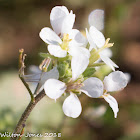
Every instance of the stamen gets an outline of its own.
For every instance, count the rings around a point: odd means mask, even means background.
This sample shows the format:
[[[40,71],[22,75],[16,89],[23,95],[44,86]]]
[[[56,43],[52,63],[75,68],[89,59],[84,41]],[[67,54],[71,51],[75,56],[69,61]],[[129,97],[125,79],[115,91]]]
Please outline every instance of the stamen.
[[[84,85],[81,80],[79,80],[75,82],[69,82],[67,85],[67,87],[66,92],[70,92],[70,91],[74,92],[78,92],[80,95],[79,91],[80,93],[79,89],[83,86],[84,86]]]
[[[105,43],[103,47],[99,49],[98,48],[98,53],[105,49],[105,48],[109,48],[113,46],[115,44],[113,43],[109,43],[110,38],[107,38]]]
[[[111,94],[104,94],[98,98],[105,98],[103,96],[109,97],[108,96]]]
[[[46,72],[50,64],[51,60],[51,58],[45,58],[41,63],[39,66],[40,70],[44,71],[45,72]]]
[[[105,98],[102,96],[106,96],[106,98],[109,94],[108,95],[107,90],[104,90],[103,95],[98,98]]]
[[[72,39],[69,39],[69,34],[64,34],[63,37],[63,41],[61,45],[60,43],[61,48],[64,50],[68,51],[69,47],[68,45],[69,43]]]

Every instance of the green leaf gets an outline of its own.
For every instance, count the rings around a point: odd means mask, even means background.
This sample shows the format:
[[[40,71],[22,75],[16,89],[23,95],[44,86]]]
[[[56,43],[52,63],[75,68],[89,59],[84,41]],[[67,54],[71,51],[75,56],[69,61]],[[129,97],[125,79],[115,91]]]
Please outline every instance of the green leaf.
[[[83,76],[86,77],[91,77],[95,72],[96,71],[94,67],[89,67],[84,71]]]

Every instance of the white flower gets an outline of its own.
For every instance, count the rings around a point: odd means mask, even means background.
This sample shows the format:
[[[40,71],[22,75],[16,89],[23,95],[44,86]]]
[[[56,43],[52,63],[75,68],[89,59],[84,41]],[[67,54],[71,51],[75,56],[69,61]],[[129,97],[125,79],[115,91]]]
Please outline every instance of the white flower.
[[[103,97],[109,104],[112,109],[114,113],[114,117],[116,118],[117,116],[118,110],[119,112],[118,105],[118,104],[115,98],[108,94],[106,93],[108,92],[112,92],[121,90],[126,87],[126,86],[128,82],[128,80],[123,72],[119,71],[116,71],[109,74],[109,75],[105,77],[103,83],[100,79],[96,80],[98,79],[94,77],[91,77],[91,80],[94,81],[99,81],[97,82],[92,82],[92,83],[87,79],[87,82],[85,79],[84,84],[83,88],[82,86],[83,91],[83,93],[86,88],[88,88],[88,90],[85,92],[89,97],[96,98],[100,96],[99,95],[101,95],[100,97]],[[93,94],[93,92],[91,92],[90,86],[89,88],[88,87],[91,83],[94,90],[95,90]],[[100,85],[105,84],[102,86]],[[96,94],[99,93],[100,93],[100,94]],[[98,95],[97,97],[96,95],[97,95]]]
[[[76,94],[75,94],[71,92],[70,93],[70,94],[65,100],[63,104],[63,111],[65,115],[69,117],[76,118],[81,114],[82,109],[81,104]],[[46,95],[52,99],[56,100],[57,99],[64,93],[65,93],[66,89],[68,88],[66,84],[65,83],[55,79],[49,79],[45,82],[44,87],[44,88]]]
[[[82,81],[72,81],[66,84],[65,83],[55,79],[49,79],[45,82],[44,87],[44,88],[46,95],[52,99],[56,100],[57,99],[64,93],[67,92],[71,93],[70,94],[65,100],[63,104],[63,111],[65,115],[69,117],[76,118],[81,114],[82,108],[80,101],[77,96],[78,95],[74,94],[74,91],[83,92],[88,95],[88,96],[93,98],[97,98],[101,96],[102,96],[103,92],[103,83],[97,78],[89,78],[82,83],[80,82]],[[84,88],[82,88],[83,84],[85,85]]]
[[[109,52],[105,53],[107,52],[103,52],[104,49],[108,49],[108,48],[113,46],[113,43],[109,43],[108,44],[109,40],[108,38],[105,42],[105,38],[103,34],[93,26],[91,26],[88,33],[87,28],[86,31],[86,35],[90,45],[89,51],[90,49],[90,51],[94,48],[97,52],[98,53],[99,53],[101,60],[105,62],[114,72],[115,70],[114,66],[115,67],[118,68],[118,66],[109,58],[112,54]]]
[[[71,10],[70,14],[68,10],[66,7],[62,6],[57,6],[53,8],[50,15],[51,24],[53,28],[53,30],[47,27],[43,28],[40,33],[40,36],[43,41],[48,44],[48,50],[50,54],[55,56],[56,57],[66,57],[67,53],[68,53],[72,56],[72,60],[71,64],[73,76],[72,78],[73,80],[77,79],[80,74],[82,74],[88,65],[89,63],[89,59],[90,55],[89,51],[85,48],[84,47],[86,46],[87,42],[86,38],[76,29],[73,29],[72,30],[75,19],[75,15]],[[62,39],[60,37],[61,35]]]
[[[109,74],[109,75],[105,77],[103,82],[99,79],[95,77],[93,77],[86,79],[83,83],[80,81],[75,81],[77,82],[72,81],[66,84],[65,83],[55,79],[49,79],[45,82],[44,87],[44,88],[46,95],[52,99],[58,99],[62,94],[66,92],[70,92],[70,96],[68,96],[65,100],[63,104],[63,110],[64,114],[70,117],[76,118],[77,117],[81,114],[82,109],[81,104],[76,94],[74,94],[75,91],[82,92],[86,94],[88,96],[92,98],[98,98],[102,97],[103,98],[107,101],[114,112],[115,119],[117,116],[118,108],[118,104],[114,97],[110,96],[112,95],[107,94],[107,92],[111,92],[118,91],[127,86],[128,80],[123,72],[119,71],[116,71]]]
[[[93,48],[97,50],[98,49],[99,49],[99,53],[101,60],[105,62],[109,67],[111,67],[112,70],[115,71],[114,67],[118,68],[118,66],[110,59],[112,56],[112,51],[108,48],[107,48],[108,46],[105,47],[105,38],[103,34],[99,31],[102,30],[103,30],[104,26],[104,10],[99,9],[95,9],[97,10],[93,10],[89,15],[88,20],[90,26],[89,33],[88,32],[86,28],[86,35],[90,45],[89,51],[90,49],[90,52]],[[107,43],[109,42],[106,42],[106,44]],[[106,40],[108,41],[110,40]],[[111,47],[110,45],[109,47]],[[111,46],[111,43],[110,44]]]

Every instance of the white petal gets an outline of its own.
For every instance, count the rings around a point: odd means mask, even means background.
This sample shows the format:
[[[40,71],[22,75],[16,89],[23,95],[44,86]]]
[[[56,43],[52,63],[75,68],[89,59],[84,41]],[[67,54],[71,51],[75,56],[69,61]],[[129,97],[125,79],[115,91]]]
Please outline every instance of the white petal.
[[[71,11],[70,14],[65,17],[63,21],[62,26],[61,32],[62,34],[67,33],[72,29],[75,21],[75,13],[74,15]]]
[[[28,70],[28,72],[31,74],[27,75],[24,75],[23,78],[24,78],[26,82],[37,82],[37,84],[40,80],[42,71],[40,70],[38,66],[32,65],[31,65]]]
[[[94,26],[95,27],[99,30],[102,30],[104,27],[104,10],[96,9],[97,10],[93,10],[89,15],[88,20],[90,26]]]
[[[93,41],[93,40],[90,35],[86,27],[86,36],[88,41],[90,45],[89,50],[90,52],[94,47],[96,50],[96,45]]]
[[[62,41],[58,35],[51,29],[47,27],[44,27],[40,32],[39,34],[41,39],[46,43],[49,44],[57,45],[62,43]]]
[[[100,58],[103,59],[101,60],[105,62],[103,63],[106,63],[114,72],[115,70],[114,66],[115,67],[118,68],[118,66],[108,57],[102,54],[100,54]]]
[[[100,48],[104,46],[105,42],[105,38],[103,34],[93,26],[91,26],[89,30],[89,33],[93,41],[97,46],[98,47]]]
[[[35,73],[37,74],[24,75],[23,77],[26,82],[37,82],[38,83],[39,82],[41,77],[41,73]]]
[[[29,71],[28,69],[29,73],[35,74],[43,72],[39,69],[39,67],[35,65],[30,65],[29,67]]]
[[[38,90],[39,92],[43,90],[43,86],[46,81],[51,78],[56,79],[60,78],[59,77],[59,73],[57,69],[57,67],[54,67],[53,69],[48,72],[43,72],[41,76],[41,79],[38,86]]]
[[[131,80],[131,74],[129,73],[124,73],[126,77],[126,78],[128,81],[129,83]]]
[[[69,117],[76,118],[81,114],[82,108],[80,101],[76,95],[72,93],[71,92],[70,96],[68,96],[65,100],[63,104],[63,111],[65,115]]]
[[[69,47],[69,51],[68,51],[71,56],[85,55],[85,56],[89,58],[90,57],[90,53],[89,50],[83,47],[79,47],[71,46]]]
[[[112,57],[112,53],[111,49],[107,48],[103,50],[99,53],[102,55],[106,56],[110,58]]]
[[[44,89],[46,94],[49,98],[57,100],[55,99],[57,99],[65,92],[66,88],[66,87],[65,83],[62,82],[58,80],[54,79],[50,79],[46,81],[44,85]]]
[[[58,34],[60,34],[61,33],[62,25],[64,19],[69,13],[68,9],[64,6],[58,6],[54,7],[51,11],[50,18],[51,24],[53,28],[54,31]]]
[[[102,96],[103,92],[103,83],[100,79],[93,77],[86,79],[83,83],[84,85],[81,89],[82,93],[83,92],[88,96],[92,98],[97,98],[101,96]]]
[[[59,45],[48,45],[48,50],[50,54],[55,56],[56,57],[65,57],[67,55],[67,51],[63,50]]]
[[[82,35],[80,31],[76,29],[72,29],[68,34],[69,34],[69,38],[73,40],[69,42],[69,46],[81,46],[86,47],[87,43],[87,42],[86,38]]]
[[[103,83],[104,81],[104,87],[107,91],[111,92],[120,90],[126,87],[126,86],[128,82],[128,81],[124,73],[120,71],[116,71],[109,74],[109,75],[105,77]]]
[[[86,48],[80,47],[71,46],[70,48],[70,52],[69,50],[70,55],[72,55],[71,65],[72,71],[72,79],[75,80],[79,77],[79,75],[83,73],[87,67],[89,63],[89,60],[90,54],[88,50]]]
[[[114,117],[117,118],[117,114],[119,110],[118,105],[118,104],[115,98],[110,95],[106,94],[108,95],[103,95],[104,99],[108,102],[114,113]]]

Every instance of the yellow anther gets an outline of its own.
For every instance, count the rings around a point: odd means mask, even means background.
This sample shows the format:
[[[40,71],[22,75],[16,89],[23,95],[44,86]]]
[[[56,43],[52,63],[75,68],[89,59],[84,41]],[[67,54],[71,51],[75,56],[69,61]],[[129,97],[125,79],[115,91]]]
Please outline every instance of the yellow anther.
[[[103,94],[106,94],[107,92],[107,90],[104,90]]]
[[[68,41],[69,39],[69,34],[64,34],[63,37],[63,41]]]
[[[103,95],[98,98],[104,98],[104,96],[107,97],[111,94],[107,94],[103,93]]]
[[[105,46],[104,44],[105,47],[109,42],[110,38],[107,38],[105,42]]]
[[[113,46],[115,44],[113,43],[109,43],[110,38],[107,38],[104,46],[102,47],[104,48],[108,48]]]
[[[63,37],[63,41],[61,45],[60,45],[62,49],[68,51],[69,48],[68,47],[69,42],[73,39],[69,39],[69,34],[64,34]]]
[[[64,34],[63,37],[63,41],[64,41],[68,40],[69,36],[68,34]]]
[[[108,97],[110,94],[104,94],[104,96]]]
[[[107,38],[103,47],[99,49],[98,48],[98,53],[107,48],[109,48],[113,46],[115,44],[113,43],[109,43],[110,38]]]

